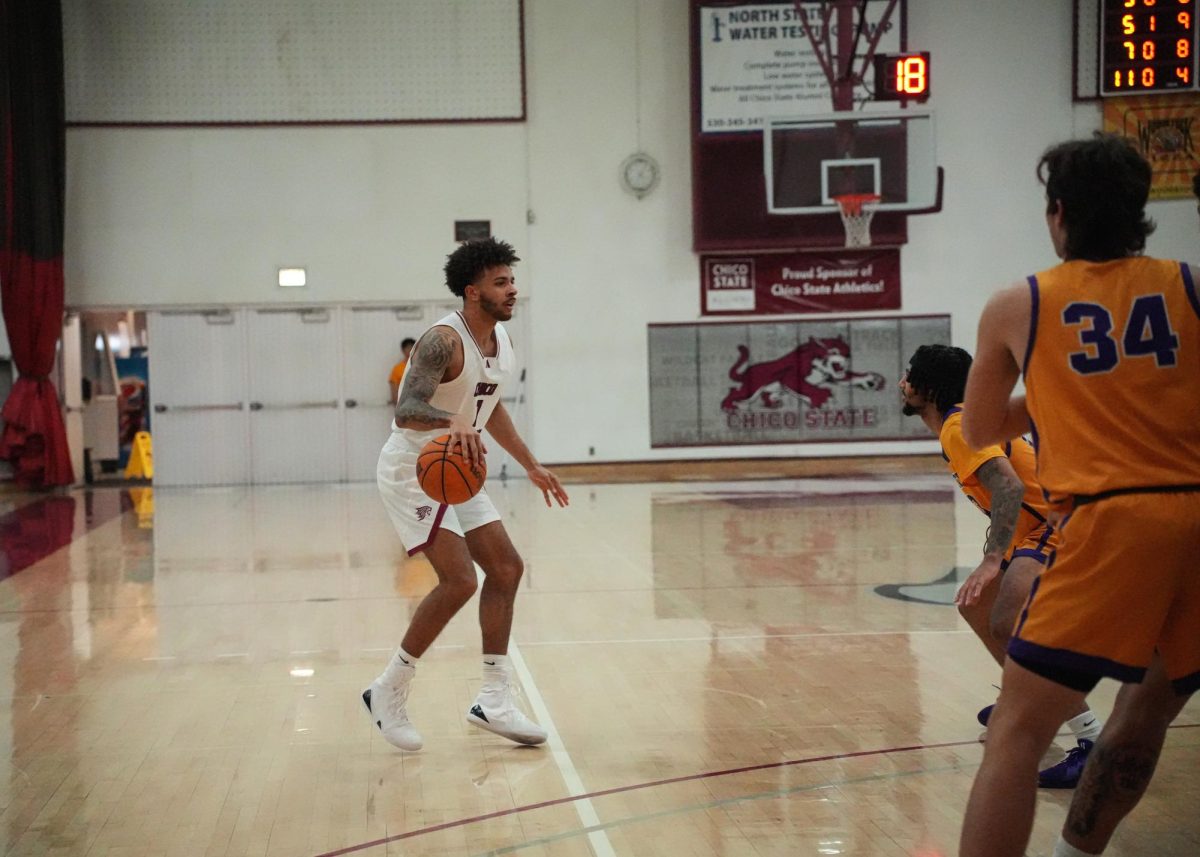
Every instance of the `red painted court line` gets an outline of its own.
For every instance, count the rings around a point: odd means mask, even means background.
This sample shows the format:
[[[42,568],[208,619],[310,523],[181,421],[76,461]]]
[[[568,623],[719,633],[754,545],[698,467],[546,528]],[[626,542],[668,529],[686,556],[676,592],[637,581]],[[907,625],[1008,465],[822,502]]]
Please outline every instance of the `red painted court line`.
[[[869,750],[754,765],[730,769],[699,773],[611,788],[575,796],[570,796],[544,801],[434,825],[320,854],[315,857],[338,857],[381,845],[487,820],[582,800],[596,798],[631,791],[691,781],[820,762],[876,755],[945,748],[977,744],[978,740],[971,740],[925,745],[918,745],[878,750]]]
[[[691,781],[820,762],[877,755],[975,745],[981,742],[972,740],[861,751],[762,764],[700,773],[611,788],[575,796],[569,796],[438,824],[319,854],[314,857],[338,857],[386,844],[478,822],[581,800],[596,798],[631,791]],[[1171,729],[1200,728],[1200,723],[1171,725]]]
[[[109,490],[85,491],[79,495],[56,495],[28,503],[7,514],[0,517],[0,581],[5,579],[37,563],[91,531],[116,518],[133,507],[127,490]],[[83,505],[84,519],[82,530],[76,531],[76,511],[78,503]]]

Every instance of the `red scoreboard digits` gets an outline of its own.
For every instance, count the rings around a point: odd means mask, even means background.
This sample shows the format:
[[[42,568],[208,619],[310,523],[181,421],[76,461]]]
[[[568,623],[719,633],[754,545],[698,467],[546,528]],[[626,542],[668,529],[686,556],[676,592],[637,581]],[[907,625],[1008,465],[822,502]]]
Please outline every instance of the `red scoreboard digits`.
[[[1101,0],[1100,94],[1106,96],[1196,89],[1197,8],[1200,0]]]
[[[873,100],[880,101],[925,101],[930,96],[930,52],[916,52],[901,54],[879,54],[874,57],[875,81]]]

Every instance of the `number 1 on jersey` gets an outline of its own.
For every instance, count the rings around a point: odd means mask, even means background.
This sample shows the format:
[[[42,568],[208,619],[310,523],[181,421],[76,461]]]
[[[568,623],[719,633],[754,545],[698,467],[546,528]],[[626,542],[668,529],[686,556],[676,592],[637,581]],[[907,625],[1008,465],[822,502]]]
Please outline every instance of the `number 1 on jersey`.
[[[472,426],[478,428],[477,424],[484,400],[482,399],[477,399],[476,406],[476,413],[473,421]]]

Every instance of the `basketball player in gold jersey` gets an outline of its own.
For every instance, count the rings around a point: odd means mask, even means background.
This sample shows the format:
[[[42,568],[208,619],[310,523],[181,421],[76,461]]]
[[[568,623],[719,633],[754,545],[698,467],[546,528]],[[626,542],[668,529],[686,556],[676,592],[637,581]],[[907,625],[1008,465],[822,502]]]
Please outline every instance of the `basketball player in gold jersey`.
[[[961,404],[972,358],[964,349],[938,344],[918,346],[899,384],[905,416],[917,416],[938,436],[948,469],[966,497],[990,519],[981,562],[962,584],[955,598],[960,613],[999,665],[1003,666],[1006,647],[1019,613],[1033,584],[1058,544],[1055,532],[1045,523],[1048,514],[1043,491],[1035,476],[1035,455],[1031,444],[1023,437],[1004,444],[973,449],[963,440]],[[1039,772],[1038,785],[1044,788],[1074,788],[1103,724],[1085,703],[1065,721],[1077,743],[1062,760]],[[987,727],[994,706],[990,705],[978,713],[979,722]]]
[[[459,505],[437,504],[421,491],[416,477],[416,461],[422,447],[432,438],[448,433],[451,447],[460,446],[469,463],[481,458],[486,451],[479,434],[483,429],[523,467],[548,504],[568,505],[568,496],[557,478],[536,460],[519,435],[500,399],[514,368],[513,346],[501,322],[511,319],[518,294],[511,266],[519,260],[509,243],[490,239],[463,244],[449,256],[445,268],[447,287],[463,301],[462,309],[441,319],[419,337],[400,385],[392,434],[381,452],[376,474],[380,494],[395,529],[410,555],[423,552],[437,574],[438,584],[418,606],[400,646],[383,672],[361,694],[370,717],[387,741],[402,750],[420,750],[424,740],[407,714],[407,699],[420,657],[477,590],[476,563],[484,573],[479,610],[482,639],[483,682],[479,695],[466,714],[467,722],[523,744],[543,744],[548,734],[514,705],[507,656],[516,593],[524,567],[485,489]]]
[[[1200,684],[1200,582],[1195,551],[1200,542],[1200,300],[1196,267],[1140,255],[1153,224],[1144,216],[1151,182],[1151,166],[1124,140],[1109,135],[1054,146],[1041,159],[1038,173],[1046,188],[1048,230],[1061,264],[993,295],[980,319],[977,355],[966,390],[964,432],[974,446],[1004,441],[1030,430],[1037,447],[1038,474],[1060,530],[1061,544],[1033,590],[1009,646],[1002,687],[963,824],[961,857],[1018,857],[1025,853],[1034,817],[1036,766],[1065,716],[1103,676],[1125,683],[1079,783],[1055,855],[1065,857],[1101,854],[1120,820],[1136,805],[1150,782],[1169,725]],[[1009,399],[1022,371],[1027,394]]]

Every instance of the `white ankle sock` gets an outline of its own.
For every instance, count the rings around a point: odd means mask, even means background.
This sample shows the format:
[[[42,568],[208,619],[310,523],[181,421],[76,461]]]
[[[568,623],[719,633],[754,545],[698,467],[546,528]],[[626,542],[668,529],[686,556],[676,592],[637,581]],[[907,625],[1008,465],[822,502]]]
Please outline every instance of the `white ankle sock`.
[[[1070,728],[1077,740],[1088,740],[1094,742],[1101,732],[1103,725],[1099,717],[1089,709],[1081,714],[1067,721],[1066,725]]]
[[[482,683],[480,693],[482,695],[486,694],[490,695],[502,692],[508,683],[508,657],[504,655],[483,654],[482,659]]]
[[[1052,857],[1098,857],[1098,855],[1093,855],[1073,847],[1060,836],[1055,846]]]
[[[380,681],[393,687],[398,686],[404,681],[411,680],[419,659],[411,655],[401,647],[397,650],[380,676]]]

